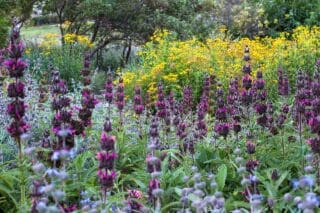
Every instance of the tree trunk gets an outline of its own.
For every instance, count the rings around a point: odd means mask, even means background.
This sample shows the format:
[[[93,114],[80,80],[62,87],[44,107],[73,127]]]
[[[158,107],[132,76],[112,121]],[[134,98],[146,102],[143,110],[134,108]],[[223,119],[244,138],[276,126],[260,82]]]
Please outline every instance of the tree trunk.
[[[129,61],[132,48],[132,41],[133,40],[129,39],[128,49],[126,55],[125,64],[128,64]]]
[[[96,21],[94,25],[95,25],[93,31],[93,33],[91,39],[91,43],[95,43],[94,42],[96,38],[99,30],[100,24],[99,23],[101,22],[97,21]]]

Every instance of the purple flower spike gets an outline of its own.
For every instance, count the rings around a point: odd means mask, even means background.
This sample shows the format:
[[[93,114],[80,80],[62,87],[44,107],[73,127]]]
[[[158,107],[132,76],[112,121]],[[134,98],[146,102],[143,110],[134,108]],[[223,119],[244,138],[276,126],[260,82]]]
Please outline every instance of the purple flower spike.
[[[136,87],[135,89],[134,104],[134,111],[135,111],[137,115],[141,115],[144,109],[143,101],[141,95],[141,89],[140,87]]]

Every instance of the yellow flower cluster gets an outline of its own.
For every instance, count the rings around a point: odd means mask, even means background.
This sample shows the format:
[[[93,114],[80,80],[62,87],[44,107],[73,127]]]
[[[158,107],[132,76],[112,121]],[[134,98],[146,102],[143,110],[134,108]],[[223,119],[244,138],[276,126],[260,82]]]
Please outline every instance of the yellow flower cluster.
[[[152,36],[151,41],[147,43],[138,54],[141,58],[141,66],[132,68],[124,73],[123,77],[129,92],[133,90],[134,85],[138,84],[152,95],[156,95],[157,82],[161,81],[170,89],[176,90],[187,84],[192,85],[202,83],[198,81],[207,73],[214,73],[221,82],[226,86],[231,77],[241,76],[243,63],[243,51],[246,44],[250,47],[251,62],[254,74],[260,68],[263,72],[267,82],[268,89],[275,90],[277,86],[273,83],[277,81],[277,68],[280,64],[286,69],[291,80],[293,81],[296,71],[299,67],[306,68],[315,62],[315,58],[320,56],[320,27],[306,27],[302,26],[295,29],[292,34],[286,33],[282,33],[279,37],[275,38],[267,37],[263,38],[257,37],[252,40],[245,38],[234,40],[219,38],[209,39],[205,42],[201,42],[195,39],[183,41],[172,39],[172,35],[167,31],[158,31]]]
[[[39,47],[43,48],[45,50],[44,53],[45,55],[49,55],[52,48],[59,46],[61,44],[60,41],[60,35],[55,33],[47,33],[49,34],[45,34],[41,42],[40,43]],[[65,43],[71,45],[78,44],[84,47],[89,47],[90,49],[93,45],[90,41],[90,40],[88,36],[73,34],[66,34],[64,37],[64,39]]]
[[[59,34],[55,33],[49,33],[45,34],[41,42],[40,41],[39,47],[43,48],[44,50],[43,54],[45,55],[49,55],[51,51],[51,48],[56,46],[59,45]]]
[[[68,29],[70,27],[71,23],[70,21],[66,20],[62,25],[63,30],[64,29]]]
[[[45,34],[40,44],[40,47],[47,48],[49,49],[50,47],[55,46],[59,44],[59,35],[56,33],[48,33],[46,34]]]
[[[88,36],[80,35],[69,33],[64,36],[64,40],[66,44],[78,44],[88,47],[92,47],[93,45],[90,40]]]

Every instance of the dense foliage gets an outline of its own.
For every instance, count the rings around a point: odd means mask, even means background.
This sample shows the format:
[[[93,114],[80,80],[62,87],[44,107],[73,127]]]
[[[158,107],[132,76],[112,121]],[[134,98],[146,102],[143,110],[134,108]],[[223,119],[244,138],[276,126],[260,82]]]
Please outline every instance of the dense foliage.
[[[73,85],[80,80],[80,71],[82,67],[83,57],[83,53],[91,48],[92,44],[87,36],[83,36],[74,34],[66,34],[64,37],[65,41],[65,45],[61,46],[59,44],[59,36],[56,34],[50,33],[45,35],[43,39],[39,44],[35,43],[29,43],[26,52],[29,62],[30,73],[39,81],[44,80],[46,81],[49,74],[49,67],[53,65],[59,69],[62,78],[67,81],[68,85],[72,88],[76,85]]]
[[[311,74],[313,67],[313,63],[320,55],[319,41],[320,33],[320,28],[315,26],[311,28],[307,27],[299,27],[293,30],[293,34],[287,33],[282,33],[280,37],[275,38],[267,37],[263,38],[257,37],[252,40],[245,38],[237,40],[232,40],[218,36],[216,39],[207,39],[204,43],[194,39],[183,41],[175,39],[175,35],[166,31],[159,31],[155,33],[150,42],[146,43],[138,54],[140,57],[140,63],[124,71],[123,77],[127,90],[127,95],[133,96],[133,89],[135,85],[141,85],[144,91],[148,91],[150,96],[155,97],[157,90],[157,83],[161,80],[168,90],[172,90],[179,93],[183,87],[188,85],[192,88],[193,94],[198,100],[201,96],[202,82],[206,75],[214,73],[226,89],[231,78],[237,77],[241,77],[242,57],[242,51],[245,45],[251,46],[253,76],[256,76],[256,71],[260,69],[263,73],[266,80],[274,83],[266,84],[271,98],[276,98],[277,84],[277,68],[280,64],[288,75],[291,85],[296,81],[296,68],[302,68]]]
[[[11,18],[14,17],[19,20],[21,24],[29,18],[32,11],[33,4],[34,0],[0,0],[0,48],[2,48],[6,45],[6,41],[8,36],[8,32],[11,24]]]

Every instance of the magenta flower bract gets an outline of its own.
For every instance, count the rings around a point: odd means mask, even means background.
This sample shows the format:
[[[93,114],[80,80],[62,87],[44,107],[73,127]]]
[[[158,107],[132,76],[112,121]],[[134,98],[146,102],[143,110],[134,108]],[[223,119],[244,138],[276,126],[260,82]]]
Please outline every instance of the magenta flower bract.
[[[140,87],[136,87],[135,89],[134,104],[134,110],[137,115],[141,115],[144,109],[143,101],[141,95],[141,89]]]
[[[319,115],[315,117],[313,117],[311,118],[308,123],[311,128],[311,132],[319,135],[320,137],[320,115]]]
[[[288,76],[283,74],[283,70],[282,67],[279,67],[278,70],[278,77],[279,75],[278,82],[278,93],[283,96],[288,96],[289,94],[289,81]]]
[[[161,170],[161,160],[159,158],[155,157],[154,157],[150,154],[149,154],[146,159],[147,165],[147,170],[149,173],[156,172],[160,172]]]
[[[186,128],[187,130],[187,124],[183,122],[180,122],[177,128],[177,134],[176,132],[177,136],[181,139],[180,140],[184,139],[187,135]]]
[[[110,75],[109,73],[106,84],[105,85],[105,100],[110,104],[112,103],[113,99],[113,85],[111,73]]]
[[[112,124],[109,118],[106,118],[106,120],[104,124],[104,131],[107,132],[111,132],[112,130]]]
[[[26,133],[27,131],[30,127],[25,121],[21,120],[15,120],[17,121],[13,121],[8,127],[7,130],[11,136],[15,138],[19,138],[22,134]]]
[[[252,87],[252,80],[250,76],[249,75],[245,75],[242,80],[242,84],[245,89],[248,90]]]
[[[7,89],[8,93],[8,97],[14,98],[16,97],[23,98],[25,97],[24,88],[25,86],[23,82],[19,81],[16,83],[14,82],[9,84]]]
[[[216,111],[215,116],[217,120],[222,121],[226,121],[227,117],[227,108],[225,107],[220,107],[222,108],[218,108]]]
[[[105,132],[103,131],[101,135],[100,143],[101,149],[100,153],[99,151],[96,156],[99,162],[99,169],[98,174],[99,182],[101,186],[101,189],[103,193],[103,198],[105,202],[106,200],[106,196],[107,190],[111,189],[113,187],[114,181],[116,177],[116,173],[114,170],[115,161],[118,156],[116,152],[115,151],[115,144],[116,140],[115,136],[109,135]]]
[[[163,90],[163,85],[160,83],[158,86],[158,99],[156,103],[157,111],[157,115],[158,117],[163,119],[165,118],[167,114],[167,109],[166,111],[167,107],[165,97]]]
[[[124,85],[123,80],[121,77],[119,80],[118,86],[116,92],[116,105],[120,113],[123,109],[125,104],[124,95]]]
[[[154,199],[153,192],[155,189],[159,189],[160,187],[160,181],[157,179],[153,179],[149,181],[148,190],[149,199],[151,200]]]
[[[192,108],[193,107],[192,100],[193,99],[192,96],[191,88],[189,86],[185,86],[187,87],[184,87],[183,92],[183,98],[181,108],[181,114],[185,114],[189,113],[189,112]]]
[[[261,115],[266,113],[267,111],[267,105],[263,103],[258,103],[255,105],[255,109],[257,113]]]
[[[223,123],[221,124],[216,124],[214,128],[214,131],[221,136],[223,136],[225,139],[229,133],[230,127],[231,126],[227,123]]]
[[[243,90],[241,93],[241,99],[242,103],[246,106],[248,106],[252,103],[253,99],[254,92],[250,90],[249,91]]]
[[[307,144],[310,145],[312,152],[316,153],[320,153],[320,138],[312,138],[307,140]]]
[[[19,120],[24,116],[25,112],[26,106],[24,102],[18,99],[17,99],[8,104],[7,109],[7,113],[13,118]]]
[[[100,183],[104,191],[105,190],[112,188],[116,177],[116,172],[112,170],[112,171],[105,170],[99,169],[97,174],[98,174],[99,179],[99,183]]]
[[[108,153],[110,152],[98,152],[96,157],[99,161],[99,167],[100,169],[104,168],[108,168],[109,170],[113,169],[115,160],[117,158],[117,154],[114,152]]]
[[[246,164],[246,170],[251,173],[253,173],[253,172],[259,164],[259,161],[257,160],[253,160],[251,159],[247,161]]]
[[[23,77],[24,73],[24,71],[27,67],[27,63],[21,59],[9,59],[5,61],[4,60],[4,64],[9,72],[9,76],[12,78],[19,78]]]
[[[251,141],[247,141],[246,144],[247,153],[250,154],[254,154],[255,152],[256,145]]]
[[[101,142],[100,140],[101,149],[108,151],[113,151],[114,149],[115,142],[116,140],[115,136],[109,135],[107,135],[104,131],[101,135]]]

